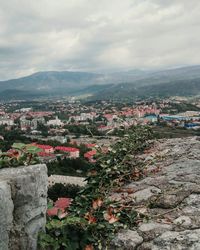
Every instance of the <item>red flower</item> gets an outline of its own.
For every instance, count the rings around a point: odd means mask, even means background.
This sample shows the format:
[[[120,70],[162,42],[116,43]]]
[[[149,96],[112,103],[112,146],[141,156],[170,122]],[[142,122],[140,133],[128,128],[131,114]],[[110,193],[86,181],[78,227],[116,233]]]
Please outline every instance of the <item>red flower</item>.
[[[69,207],[71,203],[71,199],[69,198],[59,198],[55,203],[55,207],[61,209],[65,209]]]
[[[87,245],[84,250],[94,250],[94,247],[91,245]]]
[[[85,219],[87,219],[90,225],[91,224],[98,222],[97,221],[97,220],[92,214],[88,212],[88,213],[85,214]]]
[[[94,200],[92,204],[93,209],[95,209],[95,210],[100,207],[102,206],[103,202],[99,197],[98,199]]]
[[[59,209],[55,207],[52,208],[47,210],[48,217],[49,216],[57,216],[58,212]]]
[[[48,209],[47,211],[47,215],[50,216],[59,216],[57,217],[61,219],[65,217],[66,217],[67,214],[66,209],[70,206],[71,202],[71,199],[69,198],[59,198],[55,203],[53,208]]]
[[[104,213],[104,219],[110,223],[110,224],[113,223],[117,222],[119,219],[115,214],[113,214],[114,209],[111,207],[107,208],[109,209]]]

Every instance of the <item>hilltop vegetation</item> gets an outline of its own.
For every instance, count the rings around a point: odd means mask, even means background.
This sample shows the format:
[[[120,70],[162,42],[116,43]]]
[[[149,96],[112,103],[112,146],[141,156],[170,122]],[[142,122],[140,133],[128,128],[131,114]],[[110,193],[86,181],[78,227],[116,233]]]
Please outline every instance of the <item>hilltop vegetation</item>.
[[[138,82],[137,84],[139,85],[135,85],[130,83],[125,83],[111,86],[111,87],[106,88],[102,91],[92,97],[92,99],[96,99],[101,100],[102,98],[107,99],[112,99],[116,100],[123,99],[128,100],[128,99],[132,100],[154,98],[165,98],[173,96],[191,96],[200,94],[200,78],[196,78],[198,79],[183,80],[179,80],[173,81],[169,83],[154,84],[154,83],[144,86],[140,86]]]
[[[140,70],[121,72],[106,74],[100,74],[84,72],[73,72],[67,71],[59,72],[55,71],[43,72],[39,72],[29,76],[17,79],[4,81],[0,81],[0,100],[31,99],[45,97],[49,98],[50,97],[77,96],[81,95],[92,96],[92,100],[105,99],[133,99],[155,97],[165,97],[177,95],[183,96],[196,95],[200,94],[200,66],[191,66],[182,68],[157,71],[144,71]]]

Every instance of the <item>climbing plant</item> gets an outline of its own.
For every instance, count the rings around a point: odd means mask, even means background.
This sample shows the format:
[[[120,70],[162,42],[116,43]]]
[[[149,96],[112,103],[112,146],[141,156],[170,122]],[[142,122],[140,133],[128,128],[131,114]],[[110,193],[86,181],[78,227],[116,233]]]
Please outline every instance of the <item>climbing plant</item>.
[[[23,143],[15,143],[12,145],[12,149],[5,153],[0,152],[0,168],[9,167],[15,167],[25,165],[35,164],[39,162],[39,160],[37,156],[37,153],[42,152],[40,151],[42,150],[37,147],[32,145],[27,145]]]
[[[97,161],[93,168],[89,171],[87,179],[87,185],[76,197],[72,203],[67,209],[65,218],[59,218],[59,215],[52,217],[48,217],[48,221],[46,227],[46,233],[41,233],[39,237],[39,245],[41,249],[68,249],[76,250],[109,249],[109,245],[115,234],[122,228],[129,228],[141,221],[143,216],[135,211],[131,200],[121,198],[116,200],[113,194],[119,189],[127,183],[142,178],[146,172],[145,165],[138,156],[143,150],[149,146],[149,140],[152,139],[152,133],[149,127],[133,127],[122,139],[118,140],[114,146],[110,148],[107,154],[98,153],[97,157]],[[130,190],[126,192],[132,192]]]

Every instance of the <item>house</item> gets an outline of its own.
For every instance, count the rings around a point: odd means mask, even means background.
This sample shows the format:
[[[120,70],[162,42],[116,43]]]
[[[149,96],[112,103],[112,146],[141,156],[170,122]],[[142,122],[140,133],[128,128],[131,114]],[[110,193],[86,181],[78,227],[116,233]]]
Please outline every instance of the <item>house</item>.
[[[91,162],[95,162],[94,158],[92,158],[96,155],[97,151],[96,150],[92,150],[84,154],[84,157]]]
[[[43,152],[48,153],[54,153],[54,148],[51,146],[50,145],[36,144],[33,143],[32,145],[33,145],[41,149],[42,149]]]
[[[109,126],[101,125],[97,128],[99,132],[104,132],[114,128],[113,126]]]
[[[52,120],[50,120],[47,122],[47,126],[63,126],[64,124],[56,115],[56,118]]]
[[[64,152],[69,153],[69,157],[72,158],[78,158],[80,155],[80,150],[76,148],[70,147],[59,146],[55,147],[55,150]]]
[[[20,124],[21,130],[27,131],[25,130],[29,129],[36,130],[38,126],[38,124],[45,124],[45,119],[43,117],[35,118],[31,120],[32,119],[26,119],[26,116],[21,116],[20,119]]]
[[[43,151],[41,152],[40,152],[37,154],[40,159],[40,161],[44,163],[54,161],[56,160],[56,155],[55,155],[51,153],[47,153]]]
[[[0,120],[0,125],[4,125],[13,126],[14,124],[14,120],[7,117],[1,117]]]
[[[29,128],[31,127],[31,120],[26,119],[26,117],[25,116],[21,116],[20,119],[20,124],[21,130],[25,131]]]
[[[81,118],[81,122],[82,121],[89,120],[87,119],[93,120],[96,115],[97,114],[92,112],[90,113],[81,113],[80,118]]]
[[[88,113],[81,113],[80,115],[72,116],[69,118],[69,123],[73,121],[74,120],[76,122],[80,122],[87,121],[89,118],[89,120],[93,120],[96,116],[96,113],[92,112]]]
[[[47,111],[49,112],[45,111],[40,111],[38,112],[29,112],[27,113],[30,117],[34,118],[38,118],[49,117],[53,115],[55,113],[53,112]]]
[[[112,122],[113,120],[118,118],[117,115],[111,114],[107,114],[103,115],[104,117],[105,118],[106,118],[108,122]]]
[[[31,107],[29,108],[22,108],[16,111],[16,112],[20,112],[24,113],[29,112],[33,109]]]
[[[158,119],[156,115],[148,115],[143,118],[146,119],[148,121],[153,123],[158,121]]]

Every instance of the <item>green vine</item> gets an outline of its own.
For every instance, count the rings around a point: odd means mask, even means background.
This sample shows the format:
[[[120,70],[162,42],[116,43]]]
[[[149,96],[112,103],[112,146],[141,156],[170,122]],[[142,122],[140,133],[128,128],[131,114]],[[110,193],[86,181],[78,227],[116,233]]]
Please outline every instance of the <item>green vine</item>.
[[[42,151],[42,150],[35,146],[30,144],[31,145],[27,145],[23,143],[15,143],[12,145],[12,149],[7,152],[3,153],[1,151],[0,156],[0,168],[13,167],[21,166],[39,163],[39,160],[37,154]]]
[[[88,174],[86,187],[82,190],[74,200],[72,204],[68,209],[68,213],[66,217],[59,220],[58,217],[48,218],[48,222],[46,226],[46,233],[41,233],[39,239],[39,244],[41,249],[63,249],[76,250],[109,249],[110,242],[118,231],[123,228],[130,228],[136,225],[142,219],[142,215],[137,213],[134,209],[132,201],[124,199],[116,200],[111,196],[115,191],[131,181],[135,181],[145,176],[146,171],[144,163],[139,160],[138,154],[149,146],[149,140],[152,139],[152,133],[149,127],[133,127],[124,138],[120,140],[111,148],[107,154],[97,156],[97,162],[94,167]]]

